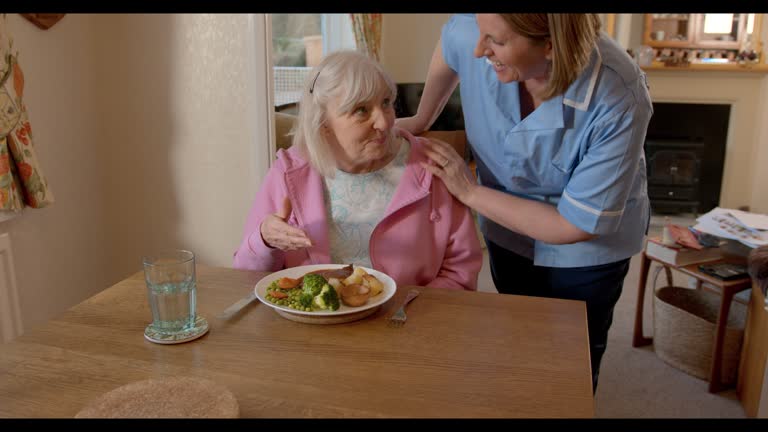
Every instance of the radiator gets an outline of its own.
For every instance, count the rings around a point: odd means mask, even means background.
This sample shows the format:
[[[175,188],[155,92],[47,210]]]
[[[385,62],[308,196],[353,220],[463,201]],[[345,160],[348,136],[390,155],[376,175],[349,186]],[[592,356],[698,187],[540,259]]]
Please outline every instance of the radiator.
[[[20,309],[18,292],[14,268],[14,264],[10,237],[8,233],[0,234],[0,333],[2,337],[2,342],[8,342],[19,336],[22,332],[21,309]]]

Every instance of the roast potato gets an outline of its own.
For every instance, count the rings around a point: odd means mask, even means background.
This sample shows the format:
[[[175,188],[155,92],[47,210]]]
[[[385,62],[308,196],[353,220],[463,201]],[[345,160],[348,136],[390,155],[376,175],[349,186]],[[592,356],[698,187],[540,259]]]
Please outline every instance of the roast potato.
[[[383,291],[383,285],[375,276],[368,274],[363,275],[363,285],[364,285],[370,288],[370,297],[374,297],[379,294]]]
[[[360,267],[356,267],[351,275],[342,281],[343,285],[350,285],[361,284],[363,275],[365,275],[368,273],[364,269]]]
[[[360,284],[351,284],[349,285],[343,285],[341,288],[340,296],[343,303],[348,306],[353,307],[363,306],[368,300],[370,293],[370,288]]]

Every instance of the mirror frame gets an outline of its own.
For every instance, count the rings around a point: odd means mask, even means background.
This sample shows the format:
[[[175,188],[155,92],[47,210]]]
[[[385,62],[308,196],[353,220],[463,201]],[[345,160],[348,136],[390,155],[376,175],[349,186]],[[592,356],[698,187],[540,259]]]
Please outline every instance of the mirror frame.
[[[753,40],[752,45],[752,49],[759,54],[761,54],[763,42],[762,39],[762,33],[763,13],[754,13],[755,19],[754,17],[753,32],[751,33]],[[664,42],[670,47],[684,48],[691,47],[695,47],[696,41],[681,41],[679,42]],[[649,32],[649,24],[652,18],[650,18],[652,14],[644,14],[645,25],[643,30],[644,34],[643,39],[647,41]],[[702,16],[705,14],[697,14]]]
[[[752,47],[758,55],[759,58],[762,58],[762,48],[763,42],[762,37],[763,13],[755,13],[752,36]]]

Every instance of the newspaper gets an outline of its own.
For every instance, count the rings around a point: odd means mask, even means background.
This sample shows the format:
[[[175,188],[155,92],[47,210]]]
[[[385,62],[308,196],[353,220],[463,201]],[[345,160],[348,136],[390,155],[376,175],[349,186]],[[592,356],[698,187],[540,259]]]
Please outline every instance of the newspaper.
[[[692,228],[698,231],[724,238],[735,240],[749,247],[754,248],[768,244],[768,230],[758,229],[753,226],[759,226],[761,218],[752,216],[763,216],[737,210],[725,209],[718,207],[703,215],[697,219],[697,224]],[[745,220],[750,221],[750,226],[743,222]]]

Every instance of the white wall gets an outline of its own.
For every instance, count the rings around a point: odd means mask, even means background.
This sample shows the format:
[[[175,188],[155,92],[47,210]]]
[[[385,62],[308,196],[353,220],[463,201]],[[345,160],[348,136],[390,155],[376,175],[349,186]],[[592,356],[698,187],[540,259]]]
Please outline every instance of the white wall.
[[[107,191],[105,177],[107,172],[103,157],[106,150],[96,137],[99,110],[97,92],[93,83],[97,80],[95,40],[99,38],[93,17],[68,15],[48,31],[41,30],[17,14],[7,14],[8,29],[19,52],[19,60],[25,76],[24,102],[27,107],[34,136],[34,144],[43,172],[47,178],[56,201],[49,208],[24,210],[20,216],[0,224],[0,232],[10,233],[24,329],[26,329],[55,315],[106,287],[109,282],[108,259],[105,254],[107,226],[105,199]]]
[[[381,62],[397,83],[413,83],[424,82],[429,63],[439,37],[442,26],[451,15],[447,14],[382,14],[382,35]]]
[[[25,330],[46,320],[141,269],[141,255],[157,247],[179,247],[193,249],[201,263],[228,266],[240,240],[247,211],[268,164],[268,137],[267,86],[263,50],[265,31],[263,15],[121,15],[88,15],[70,14],[49,30],[41,31],[16,14],[8,14],[9,26],[15,37],[26,79],[25,102],[28,106],[40,161],[57,200],[49,209],[27,210],[22,216],[0,224],[0,231],[11,234]]]
[[[105,113],[102,124],[102,135],[112,150],[107,161],[111,171],[109,181],[109,219],[116,222],[110,225],[109,235],[121,249],[114,252],[113,271],[121,278],[141,269],[140,257],[149,250],[166,246],[190,249],[196,253],[198,262],[230,267],[233,253],[240,241],[248,209],[268,163],[265,56],[256,54],[255,32],[264,37],[263,14],[254,19],[247,15],[182,14],[122,15],[103,15],[99,22],[101,34],[100,49],[105,55],[99,84]]]

